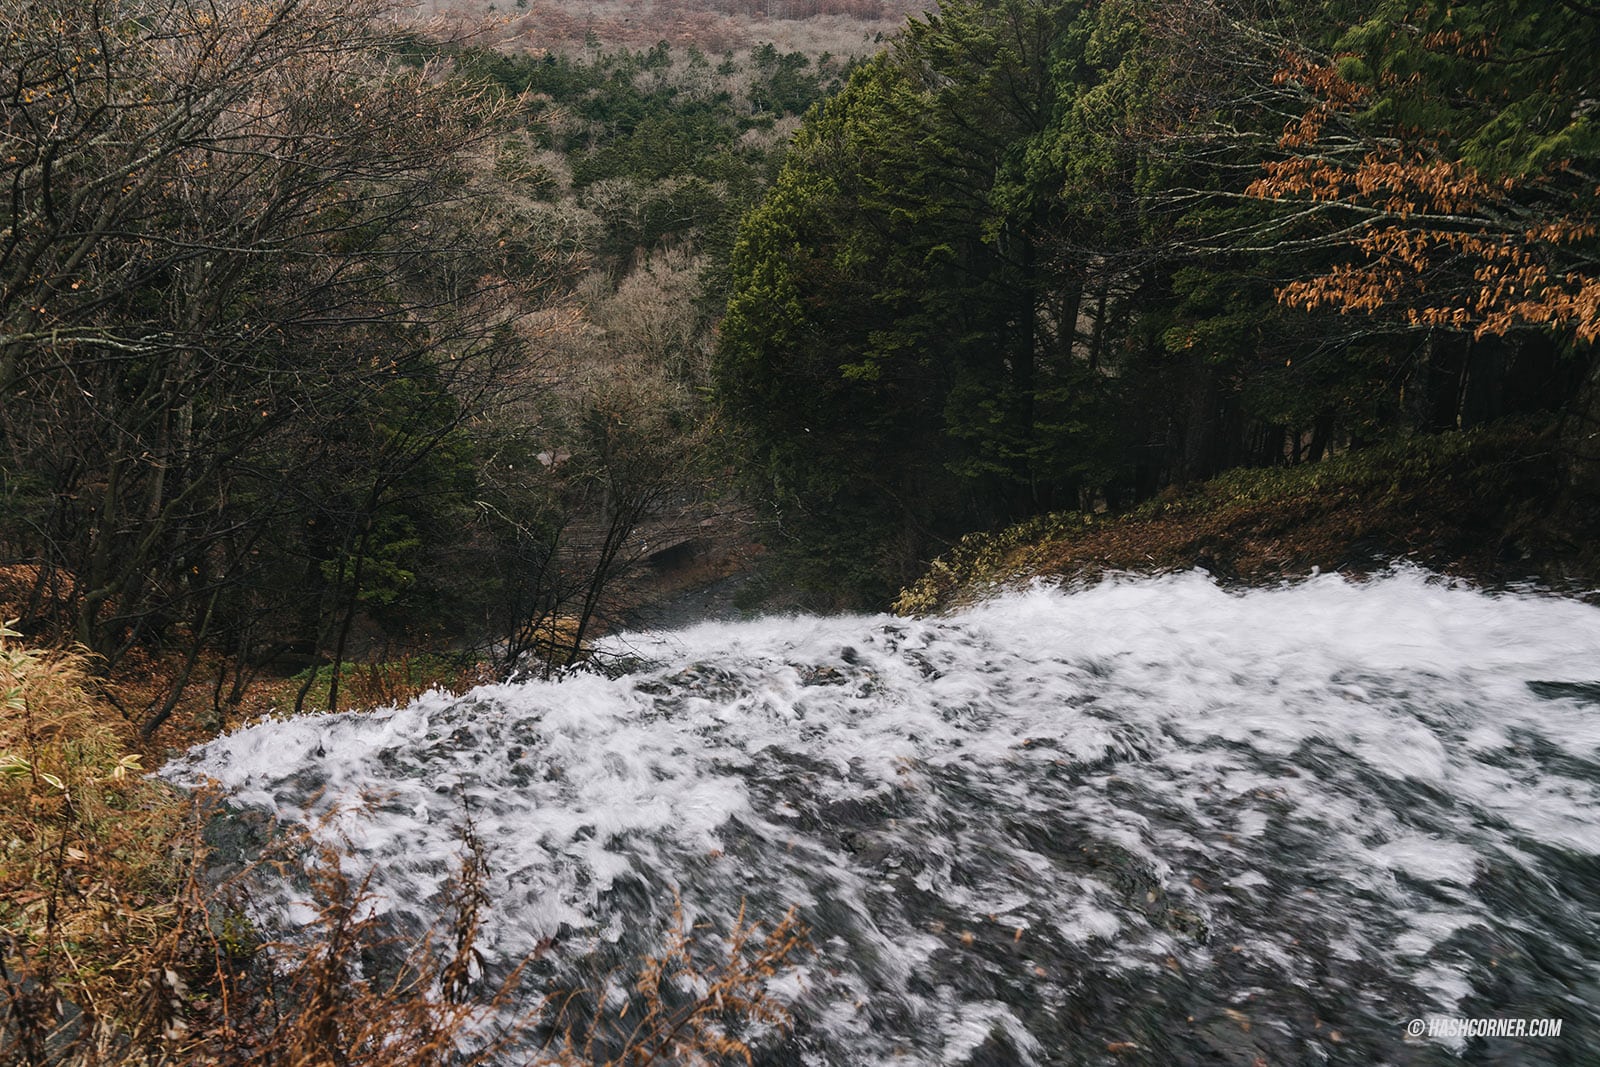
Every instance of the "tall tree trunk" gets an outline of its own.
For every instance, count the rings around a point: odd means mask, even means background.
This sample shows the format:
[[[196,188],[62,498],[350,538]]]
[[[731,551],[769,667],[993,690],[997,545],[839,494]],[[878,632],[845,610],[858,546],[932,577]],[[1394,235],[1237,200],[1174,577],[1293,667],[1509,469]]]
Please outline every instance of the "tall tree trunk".
[[[1020,518],[1038,511],[1041,482],[1034,456],[1036,411],[1036,341],[1038,298],[1036,250],[1030,237],[1024,233],[1017,235],[1019,283],[1014,306],[1015,326],[1010,355],[1010,376],[1015,395],[1013,414],[1016,449],[1023,458],[1022,483],[1014,492],[1007,493],[1009,518]]]
[[[1307,459],[1311,462],[1319,462],[1325,454],[1331,439],[1334,423],[1333,413],[1324,412],[1317,415],[1314,420]]]
[[[1567,473],[1567,491],[1569,495],[1591,506],[1600,502],[1600,355],[1591,351],[1589,358],[1589,371],[1575,401],[1566,413],[1561,426],[1560,441]]]
[[[1213,473],[1219,419],[1217,389],[1214,370],[1197,358],[1192,363],[1186,395],[1188,403],[1182,427],[1182,436],[1174,481],[1180,483],[1202,479]]]

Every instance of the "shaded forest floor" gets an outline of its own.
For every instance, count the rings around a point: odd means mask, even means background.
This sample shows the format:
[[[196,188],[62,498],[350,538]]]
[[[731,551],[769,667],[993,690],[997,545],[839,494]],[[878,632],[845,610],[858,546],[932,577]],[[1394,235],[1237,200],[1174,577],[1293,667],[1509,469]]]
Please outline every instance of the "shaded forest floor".
[[[1232,471],[1206,482],[1173,489],[1129,512],[1113,516],[1057,512],[997,532],[967,536],[897,600],[896,611],[905,614],[945,611],[981,598],[995,589],[1043,578],[1071,583],[1095,580],[1108,572],[1156,573],[1200,567],[1226,582],[1252,584],[1305,576],[1316,570],[1364,574],[1402,560],[1492,587],[1528,581],[1578,593],[1600,586],[1600,512],[1568,491],[1554,428],[1515,423],[1379,446],[1293,467]]]

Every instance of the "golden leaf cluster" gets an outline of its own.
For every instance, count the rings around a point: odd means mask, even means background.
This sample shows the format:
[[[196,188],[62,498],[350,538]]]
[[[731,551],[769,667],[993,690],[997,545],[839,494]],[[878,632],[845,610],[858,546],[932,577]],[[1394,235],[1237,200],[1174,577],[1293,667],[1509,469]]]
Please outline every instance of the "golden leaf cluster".
[[[1343,78],[1335,67],[1288,55],[1276,79],[1304,87],[1315,98],[1301,117],[1286,124],[1278,144],[1293,154],[1264,164],[1262,176],[1247,187],[1247,196],[1348,207],[1352,221],[1343,239],[1354,257],[1315,276],[1280,287],[1277,298],[1288,306],[1367,314],[1397,310],[1408,323],[1472,331],[1475,336],[1500,335],[1524,326],[1568,330],[1585,343],[1600,336],[1600,283],[1582,269],[1562,266],[1563,251],[1593,239],[1600,230],[1593,211],[1600,190],[1572,186],[1563,164],[1534,175],[1489,177],[1427,136],[1374,146],[1353,163],[1335,152],[1319,152],[1333,117],[1353,111],[1370,98],[1370,91]],[[1434,46],[1476,56],[1489,44],[1454,33],[1429,37]]]

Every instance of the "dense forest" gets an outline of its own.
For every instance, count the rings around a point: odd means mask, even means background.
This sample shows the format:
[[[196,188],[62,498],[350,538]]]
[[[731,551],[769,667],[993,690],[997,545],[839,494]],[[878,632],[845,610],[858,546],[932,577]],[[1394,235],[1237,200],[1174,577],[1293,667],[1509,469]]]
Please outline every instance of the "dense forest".
[[[294,706],[339,706],[343,665],[399,647],[469,647],[503,673],[533,654],[568,664],[606,623],[623,575],[673,525],[723,522],[742,496],[787,604],[882,605],[964,534],[1059,510],[1112,513],[1231,468],[1296,465],[1396,441],[1519,418],[1557,443],[1570,500],[1584,500],[1597,315],[1592,50],[1600,20],[1581,4],[1249,4],[956,0],[918,18],[872,57],[687,47],[538,49],[393,18],[381,3],[189,6],[122,0],[54,0],[5,15],[0,303],[0,576],[25,634],[82,642],[109,674],[159,658],[168,684],[131,713],[149,733],[200,687],[219,722],[260,672],[303,668]]]
[[[717,287],[739,215],[761,195],[797,116],[839,83],[845,63],[762,46],[709,58],[693,48],[510,54],[440,28],[389,19],[383,3],[194,6],[67,0],[6,15],[3,179],[9,192],[0,257],[0,561],[7,607],[30,638],[81,642],[112,676],[138,675],[152,654],[162,663],[162,684],[133,715],[148,735],[168,718],[184,693],[206,689],[217,722],[261,673],[306,666],[293,706],[337,707],[346,662],[451,643],[508,671],[536,650],[548,662],[569,662],[601,623],[615,581],[642,552],[641,532],[693,520],[723,474],[707,392]]]
[[[718,373],[729,408],[750,435],[752,484],[781,518],[794,579],[846,601],[875,601],[912,577],[954,536],[1056,509],[1115,510],[1233,467],[1296,464],[1410,435],[1469,429],[1510,417],[1565,421],[1566,453],[1577,447],[1599,322],[1593,269],[1597,183],[1592,52],[1600,34],[1597,12],[1581,4],[954,2],[919,20],[807,120],[770,195],[745,221],[736,252]]]
[[[1560,1008],[1589,975],[1581,829],[1596,683],[1566,669],[1590,633],[1559,597],[1530,612],[1410,574],[1377,591],[1411,620],[1468,611],[1377,704],[1338,666],[1272,712],[1316,759],[1302,776],[1280,749],[1209,782],[1186,753],[1149,802],[1185,813],[1180,846],[1216,854],[1137,864],[1125,830],[1157,809],[1130,807],[1111,837],[1043,813],[1098,810],[1180,743],[1233,759],[1242,674],[1277,701],[1282,667],[1303,655],[1197,574],[1104,585],[1127,621],[1188,597],[1189,620],[1083,641],[1100,615],[1037,632],[1037,611],[974,641],[968,621],[770,620],[769,638],[707,642],[681,670],[594,644],[669,585],[650,569],[718,536],[750,551],[691,573],[769,609],[885,607],[926,615],[1015,579],[1191,569],[1228,541],[1250,544],[1235,578],[1301,576],[1350,548],[1450,569],[1460,542],[1484,539],[1512,580],[1545,573],[1509,522],[1539,523],[1591,595],[1600,570],[1599,6],[1575,0],[951,0],[882,32],[913,0],[668,0],[576,6],[514,0],[482,26],[427,0],[30,0],[0,10],[0,839],[0,1058],[21,1063],[415,1064],[607,1062],[739,1062],[792,1021],[782,990],[836,987],[841,1025],[893,1044],[877,992],[826,964],[787,974],[808,947],[796,910],[757,917],[786,893],[808,899],[840,964],[880,966],[917,1004],[962,988],[986,1028],[1000,980],[1026,1010],[1055,1008],[1035,946],[1071,927],[1122,957],[1108,930],[1149,929],[1161,950],[1130,985],[1065,968],[1062,1018],[1108,1054],[1136,1053],[1115,998],[1152,989],[1144,1049],[1194,1036],[1193,980],[1171,946],[1209,937],[1198,894],[1241,888],[1276,918],[1272,957],[1326,943],[1330,881],[1350,881],[1352,909],[1377,908],[1370,959],[1303,957],[1385,1001],[1400,916],[1441,924],[1434,906],[1485,886],[1481,913],[1455,920],[1499,990],[1536,970]],[[253,757],[319,796],[349,752],[313,738],[416,711],[414,731],[356,744],[385,774],[358,802],[456,834],[453,860],[412,826],[371,867],[424,873],[431,938],[389,927],[333,808],[301,834],[144,773],[247,719],[390,704],[386,713],[297,719]],[[531,839],[514,897],[547,875],[608,899],[630,936],[672,911],[631,960],[572,955],[561,905],[497,992],[480,950],[492,879],[485,827]],[[1243,811],[1286,831],[1258,842],[1263,869],[1326,837],[1360,842],[1349,864],[1276,898],[1224,880]],[[995,899],[1071,905],[1098,878],[1118,911],[972,913],[974,835],[995,813]],[[1201,674],[1122,675],[1130,721],[1075,719],[1122,660],[1163,657],[1181,633]],[[1040,716],[1014,737],[991,734],[959,674],[935,703],[928,641],[980,679],[998,718],[1032,685]],[[291,871],[299,936],[275,943],[231,868]],[[1295,823],[1265,779],[1319,781],[1336,747],[1386,756],[1350,775],[1362,792],[1300,793],[1314,820]],[[428,689],[605,670],[521,711]],[[1238,1008],[1280,972],[1240,969],[1215,1025],[1231,1063],[1283,1025],[1252,1026]],[[1428,778],[1378,794],[1400,745],[1438,754],[1465,746],[1460,799]],[[851,887],[920,902],[942,880],[964,909],[879,924]],[[1398,904],[1345,874],[1375,861],[1419,848],[1428,871],[1383,867]],[[1549,898],[1550,938],[1516,954],[1519,897]],[[795,864],[824,871],[829,886],[744,893],[748,882]],[[726,937],[690,951],[717,914],[690,895],[700,878],[721,879]],[[639,816],[650,878],[629,881],[615,845]],[[683,894],[649,835],[688,827]],[[1467,661],[1504,643],[1542,648],[1492,678]],[[1089,659],[1029,662],[1009,644],[1042,644],[1084,642]],[[1556,830],[1541,838],[1503,816],[1555,798]],[[593,989],[517,988],[592,961]],[[1212,665],[1209,634],[1226,630],[1249,669]],[[1392,1018],[1345,1049],[1406,1048]],[[1068,879],[1044,893],[1036,848],[1054,850]],[[782,44],[746,32],[814,13],[826,29],[784,27]],[[1451,663],[1443,704],[1412,702]],[[521,1023],[488,1035],[483,1012],[515,1009]],[[1212,848],[1190,815],[1220,804]],[[549,1008],[537,1056],[515,1042]],[[1305,582],[1307,613],[1344,586]],[[1335,1017],[1296,1002],[1307,1035]],[[1225,693],[1202,708],[1149,694]],[[905,932],[921,956],[883,954]],[[764,795],[774,821],[739,815]]]

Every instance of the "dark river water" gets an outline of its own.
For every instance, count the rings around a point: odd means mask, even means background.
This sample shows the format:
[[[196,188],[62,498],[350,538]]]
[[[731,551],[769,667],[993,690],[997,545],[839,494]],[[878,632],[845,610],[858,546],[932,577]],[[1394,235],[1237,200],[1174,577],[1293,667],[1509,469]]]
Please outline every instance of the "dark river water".
[[[690,921],[726,931],[740,911],[770,920],[794,904],[815,948],[769,983],[794,1016],[791,1030],[749,1032],[758,1064],[1598,1064],[1600,1053],[1600,609],[1546,594],[1489,594],[1402,569],[1360,584],[1329,576],[1282,588],[1227,592],[1200,574],[1109,581],[1086,590],[1013,593],[949,618],[771,618],[612,638],[609,651],[632,658],[627,673],[485,687],[458,698],[434,693],[404,708],[260,724],[216,741],[166,768],[173,780],[218,779],[235,804],[303,824],[338,806],[320,832],[342,835],[372,872],[377,907],[411,928],[431,921],[466,811],[489,849],[493,900],[482,945],[491,968],[556,942],[528,972],[529,993],[617,969],[661,944],[677,895]],[[307,914],[292,880],[257,889],[257,924],[290,928]],[[1557,1037],[1462,1037],[1450,1027],[1480,1018],[1562,1022]]]

